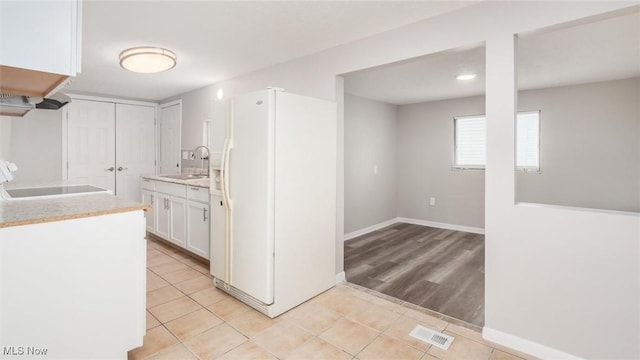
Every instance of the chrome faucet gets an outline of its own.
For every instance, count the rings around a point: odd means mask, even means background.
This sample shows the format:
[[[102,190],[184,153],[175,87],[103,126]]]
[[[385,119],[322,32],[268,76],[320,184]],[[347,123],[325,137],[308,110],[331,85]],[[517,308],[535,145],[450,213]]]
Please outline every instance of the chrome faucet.
[[[194,157],[196,157],[196,155],[200,149],[205,149],[206,151],[206,157],[203,152],[201,159],[202,160],[201,165],[201,174],[205,173],[208,177],[209,175],[209,167],[207,166],[205,170],[205,160],[209,160],[210,152],[209,148],[206,146],[202,145],[197,147],[194,150]]]

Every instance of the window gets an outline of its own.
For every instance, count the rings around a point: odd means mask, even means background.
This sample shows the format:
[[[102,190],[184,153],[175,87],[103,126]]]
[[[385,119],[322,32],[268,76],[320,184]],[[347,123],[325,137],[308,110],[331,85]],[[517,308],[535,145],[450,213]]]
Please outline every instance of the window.
[[[472,116],[458,117],[454,118],[454,140],[455,144],[454,155],[454,168],[459,169],[484,169],[486,161],[486,120],[484,115],[480,116]]]
[[[517,114],[516,133],[516,166],[517,170],[528,172],[539,172],[539,137],[540,133],[539,128],[539,111],[532,111],[530,112],[521,112]]]
[[[467,116],[454,118],[454,169],[484,169],[486,162],[486,118],[483,114],[479,116]],[[517,170],[529,172],[539,172],[539,123],[540,111],[531,111],[517,113],[516,128],[516,166]]]

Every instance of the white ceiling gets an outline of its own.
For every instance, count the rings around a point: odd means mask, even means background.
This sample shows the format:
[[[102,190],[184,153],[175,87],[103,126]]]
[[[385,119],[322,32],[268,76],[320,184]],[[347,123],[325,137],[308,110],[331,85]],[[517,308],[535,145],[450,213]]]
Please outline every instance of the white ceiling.
[[[521,36],[518,42],[518,88],[523,90],[635,77],[640,76],[640,14],[636,8],[634,13],[614,17],[552,31],[534,33]],[[469,48],[453,50],[352,73],[345,75],[345,91],[358,96],[399,105],[485,94],[485,54],[483,45]],[[479,74],[476,79],[469,81],[457,81],[456,76],[464,71]]]
[[[485,88],[485,49],[482,45],[467,49],[460,49],[443,52],[401,62],[351,73],[345,75],[345,92],[362,97],[398,105],[408,104],[484,94]],[[456,81],[456,76],[462,73],[473,73],[478,75],[475,79],[467,81]]]
[[[82,71],[66,89],[70,92],[79,92],[158,101],[185,92],[349,42],[473,4],[477,1],[241,1],[89,1],[83,3]],[[145,45],[164,47],[174,51],[178,57],[178,64],[173,70],[157,74],[135,74],[122,69],[118,63],[118,55],[123,49]]]

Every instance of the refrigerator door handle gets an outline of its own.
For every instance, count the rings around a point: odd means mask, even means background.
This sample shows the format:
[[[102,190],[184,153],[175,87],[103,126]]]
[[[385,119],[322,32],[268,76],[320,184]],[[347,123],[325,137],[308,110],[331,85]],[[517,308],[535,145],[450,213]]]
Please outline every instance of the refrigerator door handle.
[[[221,159],[220,176],[220,187],[222,195],[222,199],[225,204],[226,202],[225,187],[225,176],[226,156],[227,150],[228,138],[225,138],[223,146],[223,150]],[[226,204],[224,205],[226,209]]]
[[[226,214],[225,219],[225,247],[226,251],[225,258],[225,274],[224,285],[227,290],[229,290],[232,279],[231,271],[232,272],[231,256],[232,252],[231,245],[232,247],[232,232],[231,228],[232,224],[231,215],[232,217],[231,204],[229,195],[228,178],[231,144],[231,139],[226,138],[224,144],[220,176],[221,180],[221,191]]]
[[[224,153],[224,159],[223,168],[221,176],[222,180],[222,186],[223,199],[225,203],[227,209],[232,210],[232,204],[229,192],[229,172],[230,154],[232,150],[232,139],[226,139],[226,145]]]

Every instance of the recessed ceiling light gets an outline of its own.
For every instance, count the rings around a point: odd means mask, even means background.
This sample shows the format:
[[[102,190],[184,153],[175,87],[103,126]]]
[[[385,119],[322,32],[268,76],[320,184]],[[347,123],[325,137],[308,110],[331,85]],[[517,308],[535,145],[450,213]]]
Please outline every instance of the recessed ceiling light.
[[[470,80],[476,78],[476,74],[461,74],[456,77],[457,80],[462,80],[462,81],[466,80]]]
[[[126,69],[134,72],[143,73],[155,73],[165,71],[171,69],[176,65],[177,59],[176,55],[171,51],[166,49],[155,47],[136,47],[122,51],[119,56],[121,66]]]

